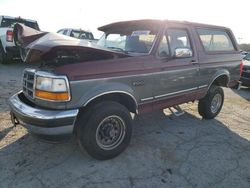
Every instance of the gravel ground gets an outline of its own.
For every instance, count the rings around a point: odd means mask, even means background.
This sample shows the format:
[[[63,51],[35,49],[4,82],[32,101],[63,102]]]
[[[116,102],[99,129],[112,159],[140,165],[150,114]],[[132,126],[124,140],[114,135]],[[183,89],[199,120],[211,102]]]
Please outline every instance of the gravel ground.
[[[25,65],[16,63],[4,66],[0,64],[0,187],[22,187],[26,188],[33,187],[114,187],[185,187],[233,187],[250,188],[250,89],[244,87],[239,91],[233,91],[225,88],[225,101],[222,111],[215,120],[202,120],[197,111],[197,103],[186,104],[181,106],[186,112],[182,117],[174,117],[170,115],[168,110],[160,111],[137,117],[134,122],[134,130],[131,143],[127,150],[115,159],[107,161],[98,161],[91,158],[85,153],[80,152],[74,137],[56,144],[47,143],[29,134],[22,126],[13,127],[11,123],[7,103],[7,99],[13,94],[20,89],[22,71]]]

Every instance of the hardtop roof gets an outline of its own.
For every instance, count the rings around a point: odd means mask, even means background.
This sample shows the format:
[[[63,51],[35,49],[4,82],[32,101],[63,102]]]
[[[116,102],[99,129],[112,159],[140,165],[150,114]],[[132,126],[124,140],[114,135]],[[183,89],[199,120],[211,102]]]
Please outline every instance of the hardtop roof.
[[[183,21],[170,20],[166,20],[148,19],[143,19],[141,20],[135,20],[125,21],[117,22],[105,25],[98,28],[98,30],[103,31],[103,32],[107,31],[111,29],[122,27],[126,27],[129,25],[155,25],[153,24],[161,26],[160,25],[169,23],[174,24],[193,25],[191,26],[198,27],[215,28],[230,29],[228,28],[223,26],[219,26],[215,25],[207,24],[193,22]]]

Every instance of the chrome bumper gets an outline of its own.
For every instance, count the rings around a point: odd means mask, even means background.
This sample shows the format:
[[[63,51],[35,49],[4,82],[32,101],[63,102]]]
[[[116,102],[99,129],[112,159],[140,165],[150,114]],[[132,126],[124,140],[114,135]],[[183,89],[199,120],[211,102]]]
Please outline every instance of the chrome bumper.
[[[11,97],[9,100],[9,104],[11,111],[12,121],[14,124],[19,123],[33,133],[43,135],[60,135],[73,133],[73,130],[76,118],[78,114],[79,109],[67,110],[49,110],[36,107],[33,107],[24,100],[24,96],[22,92],[19,92]]]

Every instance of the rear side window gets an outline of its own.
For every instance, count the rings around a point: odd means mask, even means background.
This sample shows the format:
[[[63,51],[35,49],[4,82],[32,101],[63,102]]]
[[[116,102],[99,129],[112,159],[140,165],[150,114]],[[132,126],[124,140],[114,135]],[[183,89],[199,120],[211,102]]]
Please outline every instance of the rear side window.
[[[205,50],[205,51],[209,52],[224,51],[231,51],[235,50],[235,49],[232,42],[230,37],[229,37],[228,33],[222,30],[204,29],[197,29],[200,39]]]

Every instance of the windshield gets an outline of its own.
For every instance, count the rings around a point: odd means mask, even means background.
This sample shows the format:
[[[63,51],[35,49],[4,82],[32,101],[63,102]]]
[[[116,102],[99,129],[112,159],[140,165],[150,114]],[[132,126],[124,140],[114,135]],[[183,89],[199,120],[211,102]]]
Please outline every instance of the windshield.
[[[108,33],[106,32],[100,39],[97,43],[97,45],[113,50],[118,51],[129,53],[149,53],[152,47],[158,31],[154,30],[154,31],[149,29],[139,30],[131,30],[127,29],[129,31],[124,31],[125,29],[120,32]]]
[[[13,19],[5,18],[2,20],[1,27],[8,27],[13,28],[16,23],[21,23],[25,25],[34,29],[39,30],[38,24],[36,22],[32,22],[21,19]]]

